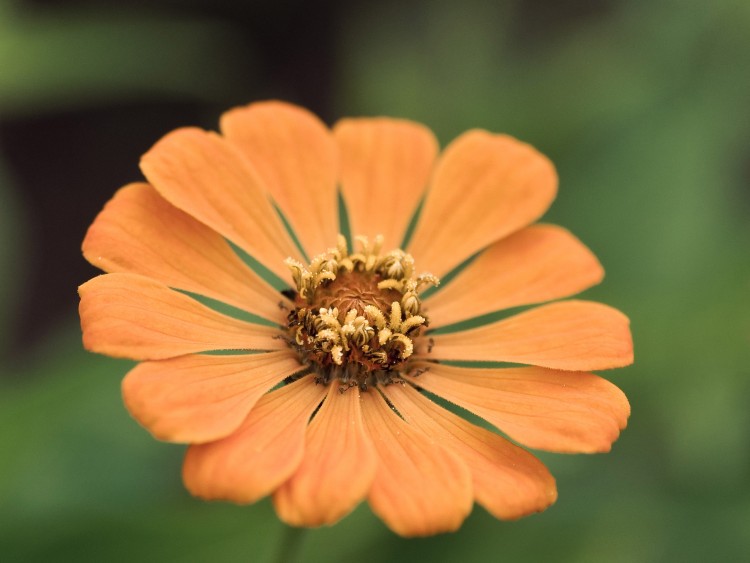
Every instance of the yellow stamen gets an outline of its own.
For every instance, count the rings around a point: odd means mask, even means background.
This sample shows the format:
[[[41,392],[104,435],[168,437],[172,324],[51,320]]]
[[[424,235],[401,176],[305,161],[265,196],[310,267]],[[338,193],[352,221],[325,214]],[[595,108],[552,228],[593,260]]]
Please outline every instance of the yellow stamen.
[[[314,257],[308,267],[293,259],[286,260],[297,288],[296,309],[289,314],[290,344],[299,351],[302,361],[318,374],[317,380],[325,383],[336,377],[348,386],[357,385],[363,390],[378,384],[387,384],[400,377],[401,372],[411,369],[404,363],[414,352],[414,340],[428,320],[421,312],[420,290],[424,287],[438,284],[438,279],[430,274],[414,275],[414,259],[400,248],[382,255],[383,236],[378,236],[371,240],[363,236],[354,238],[359,251],[349,253],[345,239],[339,235],[336,247]]]

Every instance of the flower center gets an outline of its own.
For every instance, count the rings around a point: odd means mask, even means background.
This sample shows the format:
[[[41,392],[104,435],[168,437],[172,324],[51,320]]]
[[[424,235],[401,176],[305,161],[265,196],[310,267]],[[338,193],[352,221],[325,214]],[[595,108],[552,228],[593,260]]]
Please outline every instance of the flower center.
[[[377,236],[372,244],[364,237],[355,238],[361,250],[349,254],[344,237],[340,235],[337,247],[315,257],[308,266],[289,258],[287,262],[297,287],[294,310],[288,316],[290,343],[298,352],[302,361],[315,371],[319,382],[326,383],[336,378],[348,387],[357,386],[362,390],[379,384],[386,385],[396,379],[414,350],[414,340],[428,321],[421,311],[421,302],[417,294],[425,287],[438,284],[439,280],[431,274],[414,275],[414,258],[400,249],[381,254],[382,236]]]

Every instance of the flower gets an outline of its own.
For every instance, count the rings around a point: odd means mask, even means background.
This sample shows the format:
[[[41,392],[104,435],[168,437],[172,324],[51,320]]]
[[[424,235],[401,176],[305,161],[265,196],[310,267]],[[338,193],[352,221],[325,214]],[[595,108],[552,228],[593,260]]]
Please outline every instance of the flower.
[[[556,301],[599,283],[604,273],[598,261],[580,241],[562,227],[534,224],[556,196],[557,178],[553,165],[535,149],[511,137],[473,129],[454,140],[440,155],[433,133],[417,123],[387,118],[343,119],[331,131],[305,109],[272,100],[234,109],[221,116],[221,135],[195,128],[181,128],[165,136],[141,159],[146,182],[121,188],[92,224],[83,243],[84,257],[107,273],[80,286],[83,341],[87,350],[142,361],[123,380],[124,401],[132,416],[158,439],[189,444],[182,473],[187,489],[198,497],[250,503],[270,494],[281,520],[300,527],[335,523],[366,498],[374,512],[398,535],[421,536],[458,529],[476,501],[497,518],[513,519],[544,509],[556,500],[555,480],[537,458],[514,443],[555,452],[607,452],[628,420],[629,404],[619,388],[591,372],[631,364],[632,346],[627,317],[609,306],[581,300]],[[537,305],[498,321],[461,331],[456,323],[498,310]],[[433,395],[482,417],[509,438],[471,423],[432,400]],[[290,286],[281,293],[255,272],[227,240]],[[354,238],[352,249],[339,234],[337,200],[340,187]],[[251,313],[251,321],[220,313],[196,295]],[[437,291],[421,293],[475,254],[475,258]],[[408,244],[400,246],[422,197],[422,210]],[[491,362],[487,368],[467,367],[466,361]]]

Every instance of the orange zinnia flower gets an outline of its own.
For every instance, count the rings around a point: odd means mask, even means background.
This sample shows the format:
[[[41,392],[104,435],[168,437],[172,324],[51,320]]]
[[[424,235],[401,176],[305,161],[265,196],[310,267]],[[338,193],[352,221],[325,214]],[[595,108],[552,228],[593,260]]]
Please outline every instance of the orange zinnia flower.
[[[616,386],[589,372],[631,364],[632,346],[627,317],[606,305],[574,300],[545,304],[477,328],[433,331],[493,311],[555,300],[581,291],[601,281],[604,272],[593,254],[564,228],[533,224],[556,197],[557,179],[553,165],[535,149],[510,137],[473,129],[457,138],[439,155],[434,135],[414,122],[387,118],[343,119],[331,131],[306,110],[280,102],[263,102],[228,111],[221,119],[221,134],[188,127],[166,135],[143,158],[140,166],[148,182],[122,187],[95,220],[83,242],[84,257],[107,273],[80,286],[84,346],[91,351],[143,361],[123,380],[124,401],[132,415],[158,439],[189,444],[182,474],[188,490],[199,497],[249,503],[270,494],[281,520],[299,527],[334,523],[366,498],[373,510],[393,531],[409,537],[458,529],[476,501],[498,518],[512,519],[547,508],[557,498],[554,479],[538,459],[503,436],[469,422],[430,400],[433,394],[482,417],[513,440],[532,448],[560,452],[608,452],[630,414],[627,399]],[[288,283],[290,289],[279,292],[251,269],[227,240]],[[355,239],[352,251],[339,234],[337,198],[341,189]],[[251,313],[253,322],[224,315],[191,296],[203,296]],[[419,293],[473,255],[477,256],[443,287],[423,298]],[[423,206],[409,243],[401,250],[406,230],[422,197]],[[469,368],[461,361],[504,362],[527,366]]]

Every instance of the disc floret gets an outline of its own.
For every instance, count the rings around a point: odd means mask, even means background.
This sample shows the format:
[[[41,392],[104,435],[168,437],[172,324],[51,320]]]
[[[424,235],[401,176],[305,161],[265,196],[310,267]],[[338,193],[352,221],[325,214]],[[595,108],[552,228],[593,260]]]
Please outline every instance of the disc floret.
[[[429,286],[437,286],[440,280],[430,274],[415,275],[413,257],[400,249],[381,254],[383,239],[380,235],[371,242],[365,237],[355,238],[360,251],[349,253],[344,236],[339,235],[337,246],[315,257],[308,266],[290,258],[286,260],[297,288],[295,308],[289,315],[290,344],[299,351],[302,360],[316,372],[320,381],[327,382],[335,378],[349,386],[358,386],[365,391],[368,386],[391,383],[404,368],[406,361],[414,351],[414,339],[429,322],[421,310],[420,291]]]

